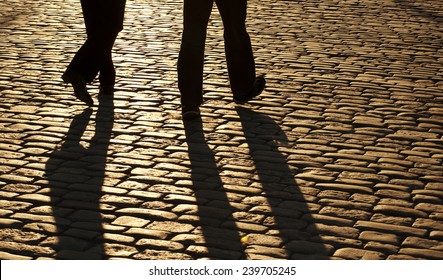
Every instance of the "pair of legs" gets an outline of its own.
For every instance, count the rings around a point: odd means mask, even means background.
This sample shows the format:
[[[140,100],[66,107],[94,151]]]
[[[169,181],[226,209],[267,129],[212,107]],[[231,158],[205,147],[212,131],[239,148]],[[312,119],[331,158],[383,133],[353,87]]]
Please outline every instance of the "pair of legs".
[[[71,62],[65,74],[64,80],[73,84],[75,91],[80,82],[91,83],[100,72],[99,79],[101,87],[113,90],[115,79],[115,70],[112,59],[112,49],[116,38],[118,34],[123,28],[123,20],[126,0],[81,0],[81,3],[87,35],[87,39],[78,51]]]
[[[207,27],[214,1],[215,1],[223,21],[224,29],[225,52],[231,88],[234,98],[241,98],[249,94],[253,89],[256,78],[255,73],[255,65],[250,38],[246,30],[247,0],[188,0],[184,0],[184,11],[183,30],[181,47],[178,62],[178,85],[181,95],[181,102],[183,106],[198,108],[203,103],[203,81],[204,55]]]

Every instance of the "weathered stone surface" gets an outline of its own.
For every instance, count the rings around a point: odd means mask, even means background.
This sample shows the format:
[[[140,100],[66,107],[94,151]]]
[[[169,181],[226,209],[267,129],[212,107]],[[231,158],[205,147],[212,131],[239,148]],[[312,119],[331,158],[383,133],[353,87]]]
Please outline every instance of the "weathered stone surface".
[[[395,254],[398,252],[399,248],[398,246],[395,246],[391,244],[388,244],[371,241],[372,242],[368,242],[364,247],[364,249],[373,251],[377,251],[382,253],[386,255]]]
[[[334,257],[338,257],[346,259],[355,260],[376,260],[385,259],[385,255],[379,252],[368,250],[359,249],[353,248],[341,248],[343,249],[339,249],[334,253]]]
[[[373,192],[371,188],[354,184],[355,185],[350,184],[334,183],[319,183],[321,184],[317,184],[317,186],[323,189],[337,190],[338,191],[350,192],[355,193],[353,192],[361,193],[372,194]],[[334,179],[332,179],[328,181],[334,181]]]
[[[443,205],[432,204],[428,203],[420,203],[415,206],[415,209],[426,212],[434,212],[434,211],[438,212],[443,213]]]
[[[361,248],[363,243],[363,242],[357,239],[353,239],[344,237],[328,235],[320,234],[322,235],[315,236],[310,238],[311,241],[323,244],[327,244],[331,245],[335,248],[351,247],[356,248]]]
[[[20,252],[23,254],[37,256],[50,256],[54,254],[55,252],[56,251],[51,248],[42,246],[32,245],[8,241],[4,241],[0,242],[0,250],[4,251],[15,252]]]
[[[391,255],[387,257],[387,260],[425,260],[422,258],[415,257],[408,255],[403,255],[397,254],[395,255]]]
[[[113,221],[112,224],[120,226],[133,227],[143,227],[147,225],[150,221],[145,219],[129,216],[122,216]]]
[[[376,212],[384,213],[392,215],[402,216],[409,217],[413,217],[426,218],[427,214],[424,212],[417,210],[404,207],[395,206],[387,205],[376,205],[373,210]]]
[[[106,255],[110,257],[131,257],[138,253],[137,249],[132,246],[130,246],[119,244],[112,243],[112,244],[109,243],[105,243],[104,250]]]
[[[181,243],[172,241],[165,240],[151,239],[144,238],[139,240],[135,243],[135,245],[140,251],[140,248],[147,249],[163,250],[168,251],[182,251],[185,247]]]
[[[365,220],[370,218],[372,212],[354,209],[348,209],[337,207],[335,207],[327,206],[322,208],[319,212],[319,214],[326,215],[336,216],[337,217],[350,219],[355,220]]]
[[[420,258],[431,259],[439,259],[439,260],[443,259],[443,252],[440,250],[423,249],[409,248],[403,248],[398,252],[401,254],[409,255]]]
[[[147,249],[141,253],[134,255],[134,259],[141,260],[191,260],[194,258],[189,255],[184,253],[165,251],[159,250],[155,250]]]
[[[277,247],[281,247],[284,241],[281,237],[276,236],[272,236],[264,234],[247,234],[245,243],[247,244],[251,244],[264,246]]]
[[[307,231],[312,234],[314,235],[321,234],[338,236],[350,238],[357,238],[359,234],[360,231],[356,228],[343,226],[335,226],[320,224],[313,224],[308,226]]]
[[[125,235],[112,233],[106,233],[100,236],[100,240],[102,240],[106,242],[124,244],[131,244],[136,240],[133,237]]]
[[[147,228],[153,230],[159,230],[166,231],[174,233],[184,233],[191,232],[195,227],[191,225],[175,222],[169,222],[167,221],[163,222],[159,221],[155,221],[151,223],[150,223]]]
[[[52,248],[57,251],[68,250],[79,251],[83,251],[89,247],[90,247],[92,243],[83,240],[75,237],[67,236],[60,236],[56,237],[50,237],[46,239],[39,243],[39,245],[44,246],[46,246]]]
[[[379,213],[373,213],[375,214],[371,217],[370,221],[374,222],[390,224],[404,226],[408,226],[412,225],[414,218],[410,217],[404,217],[387,215]]]
[[[248,24],[258,75],[266,73],[267,87],[246,106],[237,106],[233,101],[225,62],[223,26],[219,13],[213,13],[207,31],[203,103],[201,107],[201,118],[191,122],[182,122],[176,67],[180,45],[182,1],[134,1],[126,6],[125,27],[119,34],[113,49],[116,74],[115,94],[110,98],[98,95],[98,79],[87,86],[96,105],[87,109],[75,96],[70,84],[63,84],[60,77],[84,39],[85,32],[78,0],[33,1],[1,0],[0,8],[2,48],[0,55],[0,241],[0,258],[40,259],[436,259],[441,252],[443,211],[443,170],[442,41],[435,39],[443,37],[438,15],[443,14],[441,0],[429,0],[412,6],[404,1],[365,0],[351,5],[349,1],[248,1]],[[329,255],[316,250],[323,247]]]
[[[206,242],[205,238],[203,235],[195,234],[178,234],[171,239],[171,241],[178,242],[186,246],[199,244],[197,245],[204,245]],[[220,243],[225,242],[225,240],[220,239]]]
[[[364,241],[374,241],[382,243],[387,243],[396,245],[400,243],[400,239],[397,235],[393,234],[385,233],[374,231],[363,231],[358,238]]]
[[[30,231],[22,231],[21,229],[3,228],[1,229],[0,230],[0,240],[3,241],[11,241],[20,243],[35,244],[44,239],[46,237],[43,234]]]
[[[402,246],[406,247],[410,247],[428,249],[436,250],[441,251],[443,250],[443,242],[435,240],[430,240],[425,238],[413,237],[408,237],[403,241]]]
[[[5,228],[18,228],[22,226],[23,222],[19,220],[15,219],[4,218],[0,218],[0,225]]]
[[[33,223],[29,223],[23,226],[23,229],[28,230],[30,230],[47,234],[51,234],[56,233],[60,230],[58,228],[56,225],[48,223],[35,222]]]
[[[153,230],[141,228],[129,228],[128,230],[124,232],[124,234],[138,237],[151,238],[166,239],[169,235],[170,233],[167,231],[157,230]]]
[[[386,197],[402,199],[408,199],[410,198],[410,194],[409,192],[401,191],[386,189],[380,189],[374,194],[380,197]]]
[[[185,253],[190,255],[194,258],[200,258],[204,257],[214,259],[218,259],[233,260],[240,259],[242,253],[240,252],[226,250],[215,248],[209,248],[201,246],[191,245],[186,249]]]
[[[14,254],[6,252],[0,252],[0,259],[5,260],[32,260],[32,257],[19,255],[20,254]]]
[[[132,215],[140,217],[144,219],[156,219],[175,220],[178,216],[173,213],[169,212],[160,210],[141,208],[124,208],[116,211],[118,213],[120,213]]]
[[[329,199],[321,199],[320,198],[319,203],[325,206],[327,206],[343,208],[358,209],[367,211],[372,209],[373,205],[366,203],[348,201]]]
[[[411,236],[409,235],[418,236],[425,236],[427,233],[427,231],[422,229],[418,229],[410,227],[394,225],[375,222],[362,221],[358,221],[355,225],[355,227],[364,230],[382,231],[400,235],[403,236]]]
[[[286,249],[280,248],[275,248],[266,246],[254,245],[249,245],[245,250],[245,254],[256,254],[269,256],[275,258],[283,258],[287,259],[289,255],[289,253]]]
[[[430,237],[434,239],[441,240],[443,240],[443,231],[431,231],[430,233]]]
[[[29,208],[33,205],[32,204],[27,202],[16,201],[0,200],[0,207],[5,210],[19,211],[22,210]]]
[[[263,225],[250,223],[242,222],[235,222],[227,221],[222,224],[222,227],[226,228],[237,229],[247,232],[261,233],[265,233],[268,229],[268,227]]]
[[[294,253],[310,255],[324,255],[328,256],[331,255],[334,250],[334,247],[329,244],[316,243],[314,242],[299,240],[295,240],[286,244],[285,248],[290,251]]]
[[[431,230],[442,230],[443,228],[443,221],[438,221],[430,219],[424,219],[418,218],[420,219],[416,219],[412,226],[415,227],[419,228],[423,228]]]

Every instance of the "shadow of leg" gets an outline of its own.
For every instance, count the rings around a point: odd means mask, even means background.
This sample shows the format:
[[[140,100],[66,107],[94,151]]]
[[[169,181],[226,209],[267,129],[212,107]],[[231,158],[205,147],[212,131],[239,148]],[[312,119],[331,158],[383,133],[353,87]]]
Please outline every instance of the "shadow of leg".
[[[267,199],[271,211],[264,222],[270,229],[273,235],[280,237],[286,250],[285,257],[289,259],[323,259],[331,253],[331,248],[321,243],[311,242],[311,238],[316,235],[312,216],[312,212],[315,211],[315,206],[306,201],[300,188],[295,181],[294,176],[288,164],[284,155],[280,152],[276,142],[287,142],[287,138],[285,134],[277,124],[269,117],[246,108],[242,107],[236,107],[250,152],[256,168],[260,184]],[[254,212],[261,212],[265,213],[270,210],[263,206],[257,206],[250,210]],[[246,253],[251,253],[247,248]]]
[[[221,181],[213,152],[209,147],[205,140],[201,117],[188,122],[184,122],[189,156],[191,167],[192,188],[195,194],[198,211],[199,222],[198,225],[204,238],[204,244],[194,246],[191,250],[200,258],[231,259],[241,259],[244,257],[243,252],[244,247],[240,240],[240,236],[234,222],[233,217],[234,210],[229,203],[228,198]]]
[[[59,150],[53,152],[46,165],[46,172],[52,200],[51,205],[56,225],[52,229],[53,236],[46,241],[48,245],[53,247],[57,252],[56,258],[63,259],[102,259],[106,258],[102,241],[103,225],[103,207],[100,203],[103,183],[105,179],[105,169],[107,154],[113,123],[113,108],[112,99],[100,104],[96,117],[96,128],[95,135],[88,147],[82,146],[80,142],[92,115],[92,110],[88,109],[74,117],[64,142]]]

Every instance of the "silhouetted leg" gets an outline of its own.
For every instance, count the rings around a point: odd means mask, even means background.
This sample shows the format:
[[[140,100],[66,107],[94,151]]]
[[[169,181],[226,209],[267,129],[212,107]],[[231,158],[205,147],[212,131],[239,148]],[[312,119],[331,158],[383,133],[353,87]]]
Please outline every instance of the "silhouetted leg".
[[[178,85],[181,95],[181,104],[187,106],[200,106],[203,100],[203,83],[204,53],[207,27],[213,4],[213,0],[184,0],[184,9],[183,30],[182,39],[178,62]]]
[[[114,86],[116,77],[116,73],[112,58],[112,49],[114,41],[113,39],[111,44],[111,42],[104,46],[104,53],[102,59],[99,63],[99,71],[100,93],[107,94],[112,94],[114,90]]]
[[[67,69],[74,71],[82,76],[86,83],[90,83],[98,73],[98,62],[99,58],[96,54],[98,53],[98,47],[97,43],[99,39],[97,34],[100,34],[101,18],[99,15],[103,13],[100,10],[100,2],[94,1],[82,0],[81,3],[82,7],[82,11],[87,33],[87,39],[80,49],[79,49]]]
[[[123,21],[125,4],[125,0],[115,0],[111,1],[101,0],[92,1],[88,0],[81,0],[84,19],[86,27],[87,37],[86,41],[76,54],[68,68],[80,74],[84,79],[86,83],[91,83],[100,71],[104,72],[103,80],[109,80],[109,82],[113,82],[115,78],[115,72],[112,60],[112,48],[115,40],[119,32],[123,27]]]
[[[226,57],[231,87],[234,97],[239,97],[248,93],[253,87],[255,76],[255,65],[250,38],[247,32],[245,23],[247,14],[247,0],[216,0],[216,3],[222,18],[224,26],[224,36]]]
[[[112,93],[115,82],[116,73],[112,58],[112,49],[119,32],[123,29],[123,23],[125,7],[126,0],[119,0],[107,1],[105,0],[104,7],[105,14],[108,16],[103,20],[104,26],[101,28],[105,38],[103,38],[104,42],[102,52],[101,61],[99,61],[99,70],[100,74],[99,78],[101,89],[105,91],[105,93]]]

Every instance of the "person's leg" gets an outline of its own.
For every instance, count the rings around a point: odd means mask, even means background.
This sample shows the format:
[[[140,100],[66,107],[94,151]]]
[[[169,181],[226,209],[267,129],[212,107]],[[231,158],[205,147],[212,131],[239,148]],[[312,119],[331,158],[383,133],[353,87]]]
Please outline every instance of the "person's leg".
[[[75,55],[69,67],[82,75],[87,83],[92,82],[100,70],[114,72],[109,68],[113,68],[111,51],[115,40],[118,34],[123,29],[123,21],[125,5],[126,0],[114,0],[110,1],[104,0],[81,0],[82,9],[87,33],[87,40]]]
[[[93,105],[93,101],[88,92],[86,87],[86,83],[90,83],[97,74],[98,72],[98,63],[95,63],[96,58],[94,55],[94,47],[95,47],[93,34],[97,33],[96,29],[97,23],[97,17],[93,16],[98,12],[96,1],[81,0],[82,9],[87,35],[87,39],[82,46],[77,52],[61,78],[67,83],[71,83],[74,89],[74,93],[77,98],[89,105]]]
[[[115,81],[115,69],[112,60],[112,49],[115,40],[118,34],[123,28],[123,23],[125,4],[126,0],[115,0],[111,1],[103,0],[97,0],[93,1],[87,0],[81,0],[82,9],[87,33],[87,40],[78,51],[71,62],[64,76],[64,80],[73,84],[76,96],[87,103],[92,105],[92,100],[87,92],[85,83],[91,83],[100,71],[99,81],[103,88],[102,93],[112,93]]]
[[[183,30],[182,39],[177,68],[178,72],[178,85],[181,95],[181,102],[183,107],[192,107],[197,108],[202,104],[203,98],[203,79],[204,57],[205,44],[207,27],[213,4],[213,0],[184,0],[183,25]]]
[[[104,61],[100,64],[99,76],[100,90],[100,94],[112,94],[114,90],[115,81],[116,77],[116,71],[113,63],[112,56],[112,46],[111,49],[107,50],[106,54],[107,55],[103,56]]]
[[[225,50],[230,82],[234,98],[246,95],[252,90],[255,79],[255,65],[250,38],[246,29],[247,4],[247,0],[215,0],[223,21],[224,27]]]
[[[96,55],[97,43],[99,40],[98,36],[100,33],[99,29],[100,23],[100,17],[97,17],[97,14],[101,14],[99,8],[98,1],[81,0],[82,9],[84,21],[86,27],[87,39],[80,49],[77,52],[68,67],[68,69],[77,73],[84,79],[86,83],[91,83],[95,77],[98,73],[98,59]]]
[[[102,36],[101,40],[102,42],[98,56],[100,57],[99,64],[99,70],[100,92],[104,94],[113,94],[116,73],[112,58],[112,49],[118,34],[123,28],[123,22],[126,0],[120,0],[106,1],[102,5],[101,9],[106,16],[104,17],[100,27]]]

